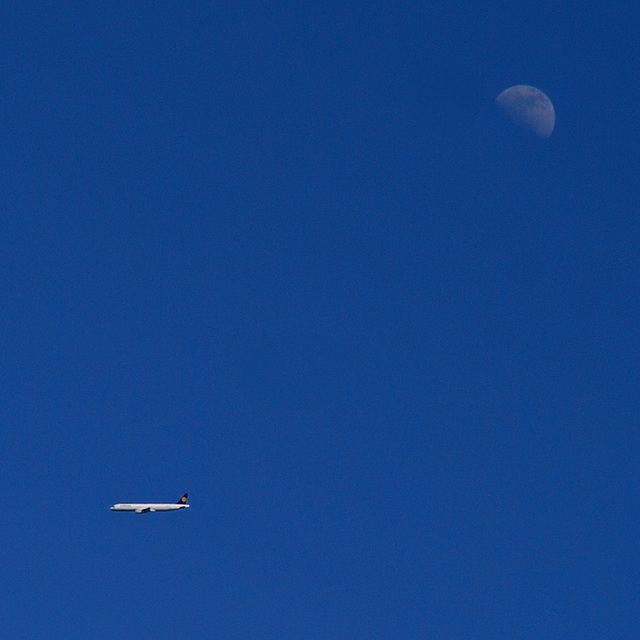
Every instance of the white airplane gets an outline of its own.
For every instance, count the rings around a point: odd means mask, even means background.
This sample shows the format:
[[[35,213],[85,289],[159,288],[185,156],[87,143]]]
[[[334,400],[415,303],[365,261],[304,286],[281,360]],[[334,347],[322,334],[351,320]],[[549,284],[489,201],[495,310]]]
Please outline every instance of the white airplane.
[[[160,511],[172,511],[187,508],[190,506],[187,502],[188,495],[186,492],[177,503],[120,503],[113,505],[110,509],[113,511],[132,511],[136,513],[144,513]]]

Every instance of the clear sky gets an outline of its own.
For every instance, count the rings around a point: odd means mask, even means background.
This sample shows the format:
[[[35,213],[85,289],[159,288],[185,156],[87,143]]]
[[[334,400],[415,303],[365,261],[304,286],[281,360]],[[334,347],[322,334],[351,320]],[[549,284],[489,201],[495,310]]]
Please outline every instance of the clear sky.
[[[167,2],[5,3],[0,9],[1,115],[0,346],[0,474],[6,500],[0,532],[3,639],[170,639],[636,639],[640,622],[638,528],[640,243],[638,123],[638,15],[604,3],[536,2]],[[554,135],[544,140],[516,127],[493,104],[499,92],[514,84],[536,85],[554,101],[557,117]],[[192,508],[178,513],[138,515],[110,512],[115,501],[176,501],[187,490]]]

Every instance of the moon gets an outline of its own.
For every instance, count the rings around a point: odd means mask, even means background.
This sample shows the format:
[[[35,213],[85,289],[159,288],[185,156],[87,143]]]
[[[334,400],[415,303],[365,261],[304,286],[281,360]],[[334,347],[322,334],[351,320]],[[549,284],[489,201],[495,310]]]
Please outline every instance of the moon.
[[[555,121],[555,113],[553,105],[547,95],[535,87],[527,85],[515,85],[501,92],[496,99],[496,104],[507,113],[514,122],[534,132],[541,137],[548,138],[554,129]]]

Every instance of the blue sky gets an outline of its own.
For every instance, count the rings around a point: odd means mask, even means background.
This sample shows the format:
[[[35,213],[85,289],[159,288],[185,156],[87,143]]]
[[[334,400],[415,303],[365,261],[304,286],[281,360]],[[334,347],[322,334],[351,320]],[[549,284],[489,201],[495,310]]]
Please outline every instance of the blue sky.
[[[637,15],[587,1],[578,14],[571,2],[478,3],[226,3],[6,4],[0,11],[2,170],[0,363],[0,474],[7,502],[1,527],[4,638],[242,639],[325,638],[635,638],[640,620],[638,601],[639,299]],[[514,84],[535,84],[552,98],[557,116],[554,134],[545,141],[517,128],[493,104],[499,92]],[[115,501],[175,501],[188,490],[192,507],[185,512],[139,516],[108,511]]]

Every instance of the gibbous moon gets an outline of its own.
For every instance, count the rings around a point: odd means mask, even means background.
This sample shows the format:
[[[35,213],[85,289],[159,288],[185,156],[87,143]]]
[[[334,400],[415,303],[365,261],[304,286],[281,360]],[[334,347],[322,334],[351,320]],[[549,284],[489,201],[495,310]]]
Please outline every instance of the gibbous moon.
[[[554,129],[555,119],[555,113],[553,105],[549,98],[541,91],[534,87],[526,85],[515,85],[501,92],[496,99],[497,105],[505,111],[514,122],[531,130],[541,137],[549,137]]]

